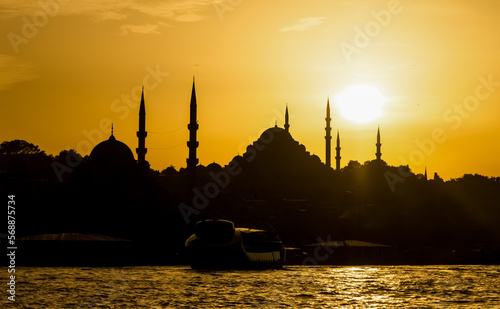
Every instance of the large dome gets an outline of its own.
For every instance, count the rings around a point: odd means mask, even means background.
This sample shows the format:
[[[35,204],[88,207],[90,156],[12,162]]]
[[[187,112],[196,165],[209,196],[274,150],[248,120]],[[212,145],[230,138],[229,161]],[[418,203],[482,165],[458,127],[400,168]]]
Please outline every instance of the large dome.
[[[276,126],[268,129],[263,132],[259,138],[258,141],[265,144],[269,144],[271,142],[276,139],[280,140],[282,139],[289,140],[293,140],[289,132],[282,128]]]
[[[89,160],[94,163],[100,164],[115,165],[130,164],[135,162],[134,156],[132,152],[128,146],[122,142],[118,141],[112,134],[109,139],[98,144],[92,151],[89,157]]]
[[[238,165],[242,167],[242,181],[247,183],[253,183],[259,187],[271,187],[277,184],[295,184],[311,183],[320,180],[328,170],[318,157],[307,151],[305,146],[294,140],[290,133],[285,129],[276,126],[267,129],[261,135],[258,140],[249,145],[242,157],[238,156],[233,159]]]

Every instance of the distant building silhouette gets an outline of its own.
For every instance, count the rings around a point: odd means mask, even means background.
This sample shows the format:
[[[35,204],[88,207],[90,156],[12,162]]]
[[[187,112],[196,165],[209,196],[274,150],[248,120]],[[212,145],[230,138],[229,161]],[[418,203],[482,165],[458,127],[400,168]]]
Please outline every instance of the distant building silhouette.
[[[325,138],[325,144],[326,142],[325,149],[326,153],[325,156],[325,163],[328,168],[332,167],[331,166],[331,138],[332,140],[331,133],[331,128],[330,124],[331,120],[330,115],[330,111],[329,98],[327,98],[326,116],[325,121],[326,119],[326,125],[325,129],[326,133]]]
[[[137,161],[140,167],[145,170],[149,170],[149,163],[145,160],[145,156],[147,152],[147,148],[145,146],[145,141],[147,134],[145,127],[146,119],[145,107],[144,94],[144,88],[143,86],[142,91],[139,113],[139,130],[137,131],[138,143],[138,148],[136,148],[136,152],[138,156],[138,160]]]
[[[189,150],[189,156],[187,160],[187,168],[189,175],[190,188],[194,185],[194,182],[196,167],[199,161],[196,157],[196,151],[199,144],[196,137],[199,126],[197,122],[197,105],[195,89],[195,80],[193,76],[193,81],[191,98],[190,105],[190,123],[188,124],[189,134],[189,140],[187,143]]]
[[[341,161],[340,150],[341,150],[340,143],[339,130],[337,130],[337,136],[336,145],[337,145],[335,149],[336,149],[336,158],[335,156],[336,162],[336,171],[340,171],[340,165]]]
[[[377,141],[376,146],[377,150],[376,155],[376,159],[379,163],[381,160],[381,151],[380,134],[380,129],[378,126],[377,137]]]

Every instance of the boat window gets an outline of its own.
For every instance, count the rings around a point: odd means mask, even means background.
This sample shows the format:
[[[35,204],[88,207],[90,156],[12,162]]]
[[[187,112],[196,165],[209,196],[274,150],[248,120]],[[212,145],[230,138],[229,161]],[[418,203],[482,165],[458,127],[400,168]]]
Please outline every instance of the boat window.
[[[232,222],[222,221],[205,221],[203,222],[198,222],[195,226],[195,233],[198,237],[212,240],[213,241],[219,241],[223,242],[227,241],[231,239],[234,233],[234,227]]]

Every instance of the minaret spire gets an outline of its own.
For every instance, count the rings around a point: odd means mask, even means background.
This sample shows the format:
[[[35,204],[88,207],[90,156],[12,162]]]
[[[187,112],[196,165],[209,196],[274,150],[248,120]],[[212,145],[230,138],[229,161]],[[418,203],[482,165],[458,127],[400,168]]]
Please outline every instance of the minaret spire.
[[[190,106],[190,123],[188,124],[189,136],[189,140],[187,143],[189,150],[189,156],[187,160],[187,167],[191,180],[194,184],[194,174],[195,168],[199,161],[196,157],[196,151],[199,144],[197,140],[197,131],[199,127],[197,120],[197,105],[195,89],[195,79],[193,75],[193,81],[191,97]]]
[[[112,122],[111,130],[111,134],[109,138],[109,140],[116,140],[113,134],[114,134],[114,125]]]
[[[380,134],[380,129],[378,125],[377,137],[377,141],[376,146],[377,149],[376,156],[377,161],[380,161],[381,159],[381,151]]]
[[[337,130],[337,138],[336,145],[337,145],[335,149],[336,149],[336,158],[335,156],[336,162],[336,171],[340,171],[340,163],[341,159],[340,152],[341,149],[340,144],[339,130]]]
[[[331,124],[330,112],[329,97],[327,97],[326,118],[325,117],[326,122],[326,126],[325,129],[326,133],[325,138],[326,145],[325,146],[326,151],[325,158],[325,163],[328,168],[332,167],[331,166],[331,139],[332,139],[331,135],[331,131],[330,122]]]
[[[138,148],[136,148],[136,152],[138,156],[138,161],[139,166],[149,169],[149,163],[145,160],[145,156],[147,152],[147,148],[145,146],[145,141],[147,134],[145,127],[146,119],[145,105],[144,96],[144,87],[143,85],[139,112],[139,130],[137,131],[138,143]]]
[[[286,104],[285,118],[285,122],[284,127],[287,133],[288,131],[289,133],[289,126],[290,128],[289,121],[289,116],[288,109],[288,105]]]

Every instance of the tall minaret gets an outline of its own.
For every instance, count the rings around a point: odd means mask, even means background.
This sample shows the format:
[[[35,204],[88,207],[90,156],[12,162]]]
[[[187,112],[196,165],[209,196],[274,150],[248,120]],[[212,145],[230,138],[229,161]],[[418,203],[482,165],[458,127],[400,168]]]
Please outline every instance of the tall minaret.
[[[195,80],[193,76],[193,81],[191,98],[190,105],[190,123],[188,124],[189,134],[189,140],[187,143],[189,150],[189,156],[187,160],[186,159],[187,165],[187,169],[193,172],[199,161],[196,157],[196,150],[199,144],[196,140],[196,136],[197,132],[199,126],[197,122],[197,106],[195,90]]]
[[[380,135],[380,129],[378,125],[377,137],[377,141],[376,145],[377,149],[376,156],[376,160],[379,161],[381,160],[381,155],[382,155],[380,151],[381,150]]]
[[[340,159],[341,161],[340,150],[341,150],[340,143],[339,131],[337,131],[337,135],[336,148],[336,158],[335,156],[336,162],[336,171],[340,171]]]
[[[290,128],[289,121],[289,116],[288,109],[288,105],[286,105],[285,118],[285,122],[284,127],[287,133],[288,131],[289,133],[289,126]]]
[[[137,131],[138,143],[138,148],[136,148],[136,152],[138,156],[138,161],[139,166],[149,168],[149,163],[145,160],[145,156],[147,152],[147,148],[145,148],[145,141],[147,134],[145,127],[146,117],[145,109],[144,94],[144,86],[142,90],[141,100],[139,112],[139,130]]]
[[[326,125],[325,129],[326,133],[325,138],[326,145],[325,147],[326,151],[325,158],[325,163],[328,168],[332,167],[331,166],[331,138],[332,140],[331,133],[331,129],[330,124],[331,120],[330,115],[330,111],[329,98],[327,98],[326,116],[325,121],[326,119]]]

